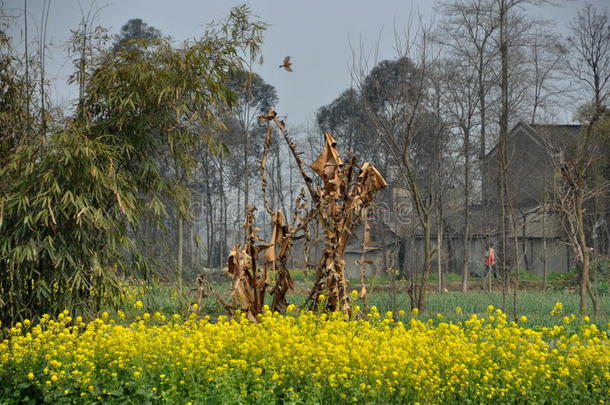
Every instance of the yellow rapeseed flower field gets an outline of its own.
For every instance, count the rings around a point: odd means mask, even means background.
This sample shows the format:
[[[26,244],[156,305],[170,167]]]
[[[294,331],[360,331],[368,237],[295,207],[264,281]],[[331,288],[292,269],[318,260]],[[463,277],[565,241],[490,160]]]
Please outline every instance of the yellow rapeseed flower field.
[[[0,403],[277,403],[462,403],[468,401],[479,403],[603,403],[610,398],[610,343],[607,332],[588,322],[581,322],[573,334],[559,318],[559,325],[534,330],[527,327],[525,318],[518,323],[508,321],[501,311],[490,308],[486,317],[472,315],[463,322],[447,323],[440,319],[421,322],[415,313],[381,314],[375,310],[357,319],[348,319],[345,315],[300,312],[291,306],[286,316],[267,312],[255,324],[240,316],[233,319],[221,317],[215,322],[192,315],[187,320],[177,316],[167,320],[157,314],[144,314],[131,324],[117,324],[106,314],[89,323],[70,317],[66,311],[54,320],[45,315],[39,323],[18,324],[10,330],[10,337],[0,343]]]

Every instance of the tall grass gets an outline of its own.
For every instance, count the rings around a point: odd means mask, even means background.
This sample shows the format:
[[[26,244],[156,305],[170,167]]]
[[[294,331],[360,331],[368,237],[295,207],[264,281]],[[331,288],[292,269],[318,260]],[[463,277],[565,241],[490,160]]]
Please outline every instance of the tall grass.
[[[126,297],[127,301],[123,306],[128,319],[140,311],[135,308],[134,303],[139,300],[147,312],[158,312],[170,316],[175,313],[186,314],[191,310],[192,304],[199,303],[198,314],[215,317],[226,314],[224,307],[214,297],[207,297],[199,302],[193,290],[184,289],[185,293],[181,296],[173,285],[166,284],[153,284],[149,286],[139,286],[129,287]],[[512,314],[512,304],[508,302],[508,307],[502,308],[502,293],[498,292],[473,291],[468,293],[456,292],[430,292],[427,297],[427,309],[419,315],[422,319],[435,318],[441,313],[447,321],[461,321],[466,314],[485,313],[489,304]],[[563,303],[563,312],[567,314],[578,313],[578,295],[574,293],[554,291],[524,291],[518,293],[517,306],[517,315],[524,315],[529,319],[530,325],[549,326],[558,320],[549,313],[557,302]],[[365,302],[359,299],[352,303],[365,309],[374,306],[381,312],[404,310],[409,311],[411,307],[409,297],[401,285],[396,294],[396,305],[392,305],[392,294],[383,280],[376,280]],[[296,291],[288,294],[289,303],[299,306],[304,306],[310,281],[297,281]],[[610,299],[606,296],[600,296],[603,316],[593,320],[604,326],[610,319],[607,315],[610,311]],[[225,301],[230,302],[230,282],[213,284],[213,288]],[[350,284],[356,289],[357,283]],[[267,297],[270,305],[272,297]],[[458,306],[461,311],[455,313]]]

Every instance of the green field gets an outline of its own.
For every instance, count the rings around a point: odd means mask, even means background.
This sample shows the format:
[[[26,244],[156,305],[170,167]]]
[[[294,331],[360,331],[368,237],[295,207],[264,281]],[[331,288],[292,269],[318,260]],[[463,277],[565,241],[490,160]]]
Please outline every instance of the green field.
[[[511,318],[515,311],[518,317],[524,315],[529,319],[530,325],[539,326],[547,326],[555,323],[557,319],[549,314],[557,302],[563,303],[563,314],[578,314],[578,295],[571,289],[559,291],[552,290],[542,291],[538,285],[530,283],[526,286],[536,288],[517,292],[517,309],[513,310],[513,294],[509,291],[504,297],[499,286],[494,284],[494,289],[491,293],[480,289],[474,289],[466,293],[454,291],[440,293],[435,290],[436,286],[431,282],[426,300],[426,310],[419,315],[423,318],[437,318],[437,314],[442,314],[447,321],[461,321],[466,314],[484,314],[489,305],[503,309]],[[148,286],[129,287],[126,302],[117,302],[117,307],[132,308],[135,301],[142,301],[145,310],[152,312],[160,312],[167,315],[178,313],[187,314],[192,304],[196,303],[200,306],[199,315],[209,315],[214,318],[226,314],[226,310],[214,296],[208,296],[199,301],[194,286],[185,286],[182,295],[178,293],[176,288],[169,284],[153,284]],[[391,280],[380,278],[369,283],[366,300],[358,299],[352,303],[365,311],[374,306],[382,313],[389,311],[410,310],[411,306],[404,281],[398,281],[392,286]],[[299,307],[303,306],[312,282],[306,278],[297,276],[295,290],[288,294],[288,302]],[[603,316],[591,318],[600,325],[605,325],[610,319],[610,297],[605,292],[599,296]],[[213,292],[227,302],[231,302],[231,285],[228,281],[212,283]],[[359,291],[360,285],[353,279],[349,287]],[[267,301],[271,303],[271,296],[267,294]],[[129,319],[129,308],[126,312]]]

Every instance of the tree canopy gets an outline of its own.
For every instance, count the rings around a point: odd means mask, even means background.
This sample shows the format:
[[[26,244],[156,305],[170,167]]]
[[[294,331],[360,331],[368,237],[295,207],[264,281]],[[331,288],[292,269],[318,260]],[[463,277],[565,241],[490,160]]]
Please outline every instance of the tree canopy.
[[[131,19],[121,27],[120,34],[114,36],[115,40],[112,48],[114,52],[116,52],[121,49],[136,46],[133,41],[144,40],[161,37],[161,32],[157,29],[149,25],[139,18]]]
[[[214,141],[211,136],[196,129],[219,123],[217,111],[234,106],[239,97],[227,84],[232,73],[243,68],[243,49],[257,54],[262,40],[263,23],[252,21],[247,7],[234,8],[224,24],[211,26],[202,37],[176,48],[166,39],[151,37],[142,40],[140,48],[122,47],[115,52],[98,55],[91,63],[92,74],[87,77],[79,114],[47,127],[49,132],[41,136],[23,137],[27,142],[17,146],[3,135],[1,150],[10,149],[0,167],[0,319],[7,324],[47,312],[56,313],[68,307],[87,315],[118,295],[118,275],[130,273],[142,261],[129,232],[147,212],[162,218],[166,209],[164,198],[171,198],[184,210],[188,190],[175,181],[175,176],[165,176],[159,164],[158,154],[169,151],[174,161],[173,170],[189,177],[193,170],[198,148]],[[23,132],[27,115],[19,122],[3,121],[2,134]],[[10,109],[22,108],[22,100],[17,100]],[[13,82],[19,81],[19,70],[14,70]]]

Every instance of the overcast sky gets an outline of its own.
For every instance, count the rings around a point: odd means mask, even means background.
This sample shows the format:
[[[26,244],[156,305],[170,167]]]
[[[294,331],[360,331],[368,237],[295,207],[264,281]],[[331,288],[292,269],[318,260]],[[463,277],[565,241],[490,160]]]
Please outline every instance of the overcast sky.
[[[351,81],[350,68],[352,57],[349,43],[357,45],[361,42],[368,48],[373,47],[379,38],[379,60],[395,57],[393,34],[394,26],[403,29],[412,11],[420,12],[426,22],[434,18],[434,2],[430,0],[304,0],[298,1],[259,0],[248,2],[253,12],[269,24],[263,47],[264,64],[253,69],[276,88],[279,98],[278,113],[288,116],[288,123],[292,125],[304,125],[312,121],[315,111],[321,106],[330,102],[349,86]],[[76,93],[64,83],[71,72],[71,65],[65,50],[65,43],[81,19],[81,8],[85,13],[92,7],[99,9],[97,24],[107,27],[111,33],[118,33],[122,25],[132,18],[140,18],[177,42],[198,36],[207,22],[222,19],[231,7],[245,1],[179,0],[97,0],[50,0],[47,41],[50,46],[48,53],[47,74],[54,80],[53,89],[56,101],[66,104]],[[542,9],[531,8],[530,13],[556,21],[553,29],[566,33],[570,20],[575,16],[576,10],[585,4],[583,0],[560,1],[554,6],[546,6]],[[30,38],[35,37],[42,18],[42,7],[44,0],[28,0]],[[25,0],[0,0],[5,13],[18,16],[23,10]],[[285,55],[291,55],[293,62],[293,74],[277,68]],[[12,31],[18,43],[23,36],[23,21],[21,17]],[[592,4],[598,8],[610,8],[610,0],[593,0]]]

